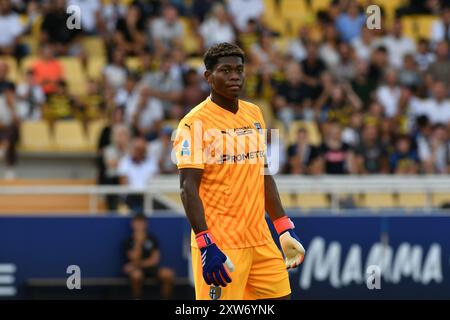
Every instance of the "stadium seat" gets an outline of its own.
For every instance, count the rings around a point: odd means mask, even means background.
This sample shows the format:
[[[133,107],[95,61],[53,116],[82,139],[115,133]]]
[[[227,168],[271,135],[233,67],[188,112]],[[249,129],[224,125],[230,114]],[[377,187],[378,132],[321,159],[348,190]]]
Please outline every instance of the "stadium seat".
[[[107,63],[106,58],[103,56],[92,56],[88,58],[87,74],[88,78],[93,79],[100,79],[102,75],[102,72]]]
[[[432,196],[432,206],[436,208],[440,208],[445,205],[449,205],[450,203],[450,193],[434,193]]]
[[[426,194],[424,193],[400,193],[398,196],[398,206],[402,208],[409,209],[421,209],[425,207],[427,199],[426,198]]]
[[[284,208],[291,208],[295,207],[295,195],[288,193],[280,193],[280,199],[282,204]]]
[[[106,52],[103,40],[99,37],[95,36],[87,36],[82,38],[82,45],[88,57],[104,57],[106,56]]]
[[[89,122],[87,130],[88,134],[88,143],[90,147],[92,150],[96,150],[102,130],[104,129],[107,124],[107,123],[106,119],[98,119],[90,122]]]
[[[431,39],[432,27],[433,23],[438,19],[436,16],[428,15],[412,15],[403,17],[401,21],[403,26],[404,34],[416,40],[422,38]]]
[[[80,60],[76,57],[61,57],[60,60],[64,68],[65,78],[68,85],[68,89],[71,94],[76,95],[82,95],[86,94],[86,84],[87,80]]]
[[[270,102],[265,99],[259,99],[253,102],[260,107],[262,113],[267,126],[271,123],[273,123],[274,117],[275,119]]]
[[[323,193],[304,193],[300,194],[297,194],[295,205],[295,207],[298,207],[302,209],[320,209],[329,208],[330,206],[329,200],[327,195]]]
[[[396,206],[395,200],[393,195],[390,193],[367,193],[363,198],[362,205],[365,207],[373,209],[390,208],[395,208]]]
[[[303,127],[304,128],[305,128],[308,133],[309,139],[311,144],[316,146],[320,144],[321,142],[321,136],[318,128],[316,124],[317,123],[304,121],[298,120],[300,121],[294,121],[289,128],[289,141],[291,144],[296,142],[297,134],[298,130]]]
[[[328,8],[332,2],[332,0],[313,0],[315,1],[310,1],[310,7],[313,13],[315,14],[319,11],[328,9]]]
[[[23,121],[20,127],[20,149],[23,151],[50,151],[54,149],[52,140],[50,132],[50,127],[46,121]]]
[[[18,83],[20,80],[17,64],[16,60],[14,57],[10,56],[0,56],[0,61],[6,63],[8,67],[8,76],[7,78],[11,81],[15,83]]]
[[[60,151],[90,151],[92,150],[86,137],[81,122],[74,120],[60,120],[55,122],[54,129],[54,134],[55,144],[56,148]]]
[[[140,59],[138,58],[140,57],[127,57],[125,63],[127,68],[134,72],[139,72],[142,68],[142,64]]]

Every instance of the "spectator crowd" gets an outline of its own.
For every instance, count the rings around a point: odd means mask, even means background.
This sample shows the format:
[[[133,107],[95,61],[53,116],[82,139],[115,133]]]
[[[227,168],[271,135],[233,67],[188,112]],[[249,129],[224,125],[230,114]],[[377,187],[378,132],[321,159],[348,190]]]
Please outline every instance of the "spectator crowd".
[[[294,37],[288,37],[273,28],[264,16],[269,1],[257,0],[163,0],[105,1],[95,0],[17,1],[0,0],[0,156],[11,170],[7,172],[10,178],[14,176],[21,122],[43,120],[50,122],[75,119],[85,124],[98,119],[107,119],[108,123],[101,134],[98,147],[99,183],[141,186],[155,175],[176,173],[176,167],[171,160],[171,134],[178,121],[193,107],[207,97],[209,89],[203,78],[202,54],[209,46],[221,42],[237,43],[246,53],[246,83],[243,99],[263,103],[267,126],[289,132],[295,127],[295,133],[282,137],[280,174],[447,174],[450,168],[450,7],[448,1],[429,0],[413,1],[396,11],[396,15],[389,24],[383,22],[381,30],[370,30],[366,27],[365,8],[370,2],[346,0],[331,1],[329,6],[314,13],[314,22],[302,24]],[[79,95],[68,84],[71,75],[61,61],[66,57],[76,58],[83,73],[87,75],[92,57],[83,45],[87,38],[100,39],[105,53],[105,63],[98,75],[86,77],[85,90]],[[435,17],[427,37],[413,38],[404,33],[403,19],[411,14],[425,14]],[[78,5],[81,10],[81,29],[68,29],[66,23],[70,15],[66,10],[67,5]],[[19,80],[11,82],[9,66],[5,57],[12,58],[25,73]],[[38,49],[33,52],[26,37],[37,37]],[[32,64],[25,66],[25,62],[33,53],[36,57]],[[273,6],[280,6],[284,0],[273,0]],[[118,199],[110,198],[110,204],[113,208]]]

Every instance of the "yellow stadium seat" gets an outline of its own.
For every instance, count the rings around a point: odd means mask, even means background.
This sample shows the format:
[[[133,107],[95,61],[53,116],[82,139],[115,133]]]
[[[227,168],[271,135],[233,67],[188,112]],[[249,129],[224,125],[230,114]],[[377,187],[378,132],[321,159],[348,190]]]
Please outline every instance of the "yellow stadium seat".
[[[398,206],[401,208],[411,209],[418,208],[424,208],[426,205],[426,201],[427,201],[425,193],[400,193],[398,196]]]
[[[318,209],[329,208],[330,206],[329,200],[327,195],[323,193],[312,193],[308,194],[302,193],[303,194],[298,194],[296,198],[295,207],[299,207],[302,209]]]
[[[284,125],[281,121],[277,120],[273,120],[273,122],[269,124],[267,121],[267,124],[266,124],[268,128],[277,129],[279,130],[279,138],[285,140],[287,145],[288,144],[291,143],[287,140],[288,138],[288,133]]]
[[[82,95],[86,94],[86,84],[87,80],[81,63],[80,59],[73,57],[61,57],[60,60],[63,66],[65,78],[67,83],[69,92],[75,95]]]
[[[194,69],[200,69],[204,67],[203,59],[200,57],[195,57],[187,59],[186,64],[190,67]]]
[[[46,121],[24,121],[20,126],[20,149],[23,151],[49,151],[53,149],[53,142],[51,137],[50,128]]]
[[[439,208],[443,206],[445,204],[450,204],[450,192],[446,193],[436,193],[432,195],[432,206],[435,207]]]
[[[102,75],[102,72],[107,63],[106,58],[101,56],[90,56],[88,60],[88,64],[87,69],[88,67],[87,74],[88,78],[93,79],[100,79]]]
[[[94,150],[97,148],[98,142],[102,131],[105,127],[107,124],[107,120],[105,119],[97,119],[99,120],[94,120],[88,123],[88,142],[90,147]]]
[[[396,207],[396,205],[395,200],[393,195],[389,193],[367,193],[364,197],[362,203],[364,207],[372,208],[373,209],[388,208],[392,208]]]
[[[332,1],[333,0],[315,0],[310,2],[310,7],[312,11],[316,14],[318,11],[323,10],[327,10],[330,5]]]
[[[267,126],[269,126],[269,124],[273,123],[274,117],[274,116],[270,102],[265,99],[259,99],[253,102],[260,107],[262,113]]]
[[[308,133],[309,138],[309,142],[313,145],[319,145],[321,142],[321,137],[320,132],[317,126],[314,122],[310,122],[304,121],[298,120],[300,121],[294,121],[289,128],[289,143],[295,143],[297,138],[297,133],[300,128],[305,128]]]
[[[90,57],[97,56],[103,57],[106,56],[106,52],[103,40],[99,37],[95,36],[87,36],[82,39],[82,45],[84,49],[86,54]]]
[[[55,122],[54,129],[54,134],[55,144],[56,148],[60,151],[91,151],[92,149],[90,146],[82,125],[81,122],[74,120],[61,120]]]
[[[295,207],[295,195],[288,193],[280,193],[280,199],[284,208],[291,208]]]
[[[140,57],[127,57],[125,63],[127,68],[131,70],[132,71],[137,72],[141,70],[142,68],[142,64],[140,59],[138,58]]]
[[[3,62],[7,64],[8,68],[8,73],[7,78],[11,81],[15,83],[17,83],[20,79],[18,70],[17,63],[15,58],[11,56],[0,56],[0,62]]]

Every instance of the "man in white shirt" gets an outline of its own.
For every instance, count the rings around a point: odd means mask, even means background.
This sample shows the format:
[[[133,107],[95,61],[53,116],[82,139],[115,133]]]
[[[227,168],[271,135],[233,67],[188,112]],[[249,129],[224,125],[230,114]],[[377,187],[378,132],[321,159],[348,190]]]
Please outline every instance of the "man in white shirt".
[[[450,7],[446,6],[442,10],[441,18],[437,21],[433,22],[431,30],[431,39],[434,44],[438,43],[442,41],[450,41]]]
[[[234,22],[237,28],[241,31],[245,31],[247,26],[247,22],[251,19],[257,20],[258,21],[264,12],[265,8],[262,0],[228,0],[228,9],[229,13],[233,16]]]
[[[385,84],[379,87],[376,92],[376,97],[379,102],[383,107],[386,118],[392,118],[396,116],[398,108],[398,104],[400,99],[401,93],[401,89],[397,83],[397,74],[395,70],[387,70],[385,77]]]
[[[432,89],[433,97],[427,100],[427,115],[431,121],[432,124],[438,124],[438,123],[446,125],[450,124],[450,101],[447,96],[448,89],[444,82],[440,81],[436,81],[433,85]]]
[[[0,54],[13,55],[16,49],[18,37],[23,33],[24,27],[20,21],[20,17],[15,13],[11,10],[11,6],[9,1],[1,1],[0,4]]]
[[[403,63],[403,59],[404,55],[408,54],[415,54],[416,50],[416,46],[413,40],[403,35],[402,26],[400,20],[396,20],[393,25],[393,28],[391,33],[383,38],[382,41],[383,45],[388,49],[389,57],[389,62],[391,66],[397,69],[401,68]]]
[[[224,6],[218,3],[213,6],[212,11],[212,16],[203,22],[200,26],[200,30],[199,30],[203,40],[203,47],[208,48],[216,44],[223,42],[234,43],[235,39],[234,31],[230,22],[229,24],[227,13]]]
[[[160,172],[155,157],[147,153],[147,142],[145,139],[138,137],[133,140],[130,154],[123,157],[120,161],[118,167],[118,172],[120,184],[129,186],[134,189],[144,189],[148,186],[151,179]],[[131,210],[136,211],[143,210],[144,202],[144,197],[140,194],[127,195],[127,204]]]

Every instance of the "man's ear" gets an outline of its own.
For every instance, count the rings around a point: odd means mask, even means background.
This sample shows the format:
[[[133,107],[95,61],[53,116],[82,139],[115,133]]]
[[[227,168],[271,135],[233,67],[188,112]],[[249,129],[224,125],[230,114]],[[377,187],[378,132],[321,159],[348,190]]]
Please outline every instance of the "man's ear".
[[[210,80],[212,73],[213,72],[209,70],[205,70],[204,73],[204,77],[206,81],[210,84],[211,84]]]

